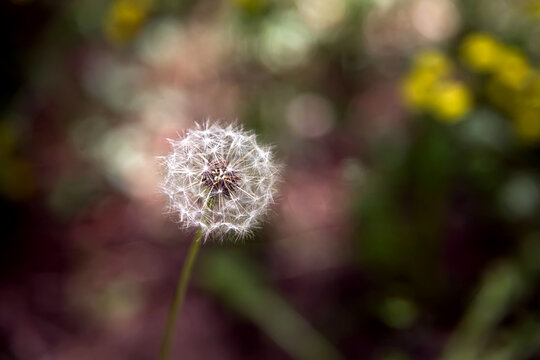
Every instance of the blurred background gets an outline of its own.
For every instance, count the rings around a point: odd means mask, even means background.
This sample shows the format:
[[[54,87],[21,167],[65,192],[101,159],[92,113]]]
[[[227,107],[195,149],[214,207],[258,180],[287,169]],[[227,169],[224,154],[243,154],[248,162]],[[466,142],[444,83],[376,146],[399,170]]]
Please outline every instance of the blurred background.
[[[236,121],[257,132],[262,143],[272,143],[285,168],[279,201],[266,225],[252,238],[238,243],[206,243],[200,254],[174,339],[173,359],[359,359],[392,360],[435,359],[540,359],[540,0],[0,0],[0,197],[2,234],[0,245],[0,359],[155,359],[178,276],[193,232],[185,231],[164,211],[165,199],[159,192],[160,171],[156,157],[170,151],[166,139],[205,119]]]

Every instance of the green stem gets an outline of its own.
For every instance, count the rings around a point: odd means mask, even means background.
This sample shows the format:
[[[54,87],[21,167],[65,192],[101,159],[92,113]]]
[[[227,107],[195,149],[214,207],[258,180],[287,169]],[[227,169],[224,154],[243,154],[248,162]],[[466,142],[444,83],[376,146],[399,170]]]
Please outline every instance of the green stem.
[[[199,248],[201,243],[202,233],[202,228],[199,228],[190,246],[180,277],[168,318],[165,332],[161,344],[159,356],[159,360],[166,360],[170,358],[170,353],[174,331],[177,320],[186,291],[193,265]]]

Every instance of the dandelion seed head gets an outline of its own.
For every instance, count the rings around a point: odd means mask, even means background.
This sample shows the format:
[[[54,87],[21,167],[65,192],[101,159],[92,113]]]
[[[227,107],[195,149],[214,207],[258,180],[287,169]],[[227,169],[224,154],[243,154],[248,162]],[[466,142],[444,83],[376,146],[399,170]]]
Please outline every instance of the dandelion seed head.
[[[185,132],[183,136],[176,140],[169,139],[172,149],[168,155],[162,158],[164,178],[160,186],[169,199],[169,209],[185,227],[200,227],[206,238],[211,237],[215,238],[229,234],[241,237],[248,235],[260,225],[269,207],[274,201],[279,175],[279,170],[270,147],[259,145],[253,132],[244,130],[241,126],[232,124],[225,125],[207,122]]]

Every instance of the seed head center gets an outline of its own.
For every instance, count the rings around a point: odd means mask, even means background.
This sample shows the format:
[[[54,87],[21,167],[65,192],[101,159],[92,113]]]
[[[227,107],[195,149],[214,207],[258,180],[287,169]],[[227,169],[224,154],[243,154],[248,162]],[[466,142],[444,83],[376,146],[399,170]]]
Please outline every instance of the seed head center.
[[[228,161],[222,159],[214,161],[208,164],[205,171],[203,172],[201,181],[210,191],[212,195],[216,195],[223,194],[229,198],[239,185],[240,178],[235,170],[230,167]]]

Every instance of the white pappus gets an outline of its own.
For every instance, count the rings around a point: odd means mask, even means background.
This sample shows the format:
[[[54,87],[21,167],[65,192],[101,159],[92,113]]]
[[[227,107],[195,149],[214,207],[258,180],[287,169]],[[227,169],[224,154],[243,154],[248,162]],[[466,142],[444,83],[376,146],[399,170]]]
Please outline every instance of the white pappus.
[[[180,222],[186,227],[200,227],[205,239],[220,237],[229,234],[239,237],[249,235],[262,221],[274,199],[280,171],[270,147],[259,145],[253,132],[244,130],[240,125],[231,124],[225,125],[207,122],[201,125],[196,123],[195,128],[186,130],[184,135],[177,140],[168,139],[173,149],[168,155],[161,158],[164,165],[164,178],[160,186],[169,199],[169,211],[177,215]]]

